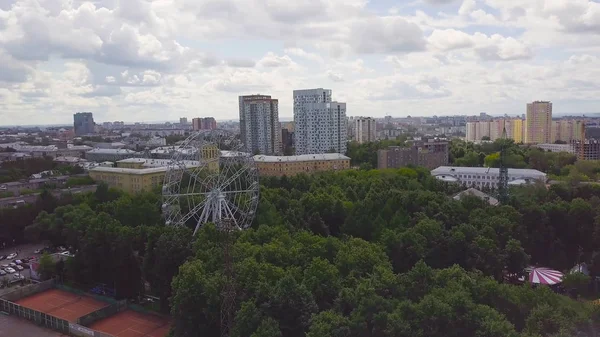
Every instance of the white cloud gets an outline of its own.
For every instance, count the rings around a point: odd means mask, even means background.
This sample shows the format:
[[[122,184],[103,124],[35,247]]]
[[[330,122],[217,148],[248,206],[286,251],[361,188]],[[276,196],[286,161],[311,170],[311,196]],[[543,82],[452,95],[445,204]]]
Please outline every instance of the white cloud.
[[[34,118],[42,122],[71,122],[72,112],[83,109],[94,111],[97,120],[162,120],[207,113],[219,118],[236,118],[236,95],[261,92],[280,98],[280,116],[292,117],[291,91],[298,88],[323,87],[330,83],[336,98],[347,100],[349,113],[378,116],[391,111],[411,115],[479,112],[522,113],[524,103],[538,97],[553,99],[557,111],[578,112],[600,104],[597,91],[600,86],[600,3],[590,0],[417,0],[387,10],[365,0],[308,0],[293,3],[277,0],[0,0],[0,120],[7,124],[25,123]]]
[[[272,52],[269,52],[256,64],[261,67],[287,67],[291,66],[295,64],[290,57],[286,55],[282,56],[279,56]]]

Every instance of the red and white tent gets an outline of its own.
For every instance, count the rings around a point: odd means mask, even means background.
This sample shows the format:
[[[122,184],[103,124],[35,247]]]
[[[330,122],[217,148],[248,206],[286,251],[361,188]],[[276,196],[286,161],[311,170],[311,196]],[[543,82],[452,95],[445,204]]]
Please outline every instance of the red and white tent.
[[[560,272],[555,270],[539,267],[541,268],[531,268],[529,275],[529,279],[530,283],[536,284],[551,285],[557,284],[562,282],[562,279],[564,275]]]

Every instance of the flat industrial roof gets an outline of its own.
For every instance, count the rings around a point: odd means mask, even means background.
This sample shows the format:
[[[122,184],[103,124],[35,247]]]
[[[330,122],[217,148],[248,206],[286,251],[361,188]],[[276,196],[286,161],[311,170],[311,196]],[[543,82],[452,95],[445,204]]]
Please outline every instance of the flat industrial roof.
[[[450,174],[494,174],[499,175],[499,168],[473,167],[459,167],[441,166],[431,171],[431,175]],[[519,169],[509,168],[508,171],[509,174],[517,175],[530,176],[546,176],[546,174],[540,171],[532,169]]]
[[[258,155],[254,156],[254,162],[292,162],[315,161],[342,160],[350,160],[350,158],[341,154],[337,153],[327,153],[325,154],[311,154],[292,156],[274,156]]]

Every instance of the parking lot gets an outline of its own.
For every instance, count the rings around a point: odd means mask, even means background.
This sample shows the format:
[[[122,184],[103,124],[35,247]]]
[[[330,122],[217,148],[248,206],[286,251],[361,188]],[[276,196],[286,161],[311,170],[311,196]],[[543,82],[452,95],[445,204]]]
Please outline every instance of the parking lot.
[[[0,249],[0,256],[6,256],[12,253],[18,253],[17,257],[9,260],[8,259],[0,260],[0,265],[12,263],[14,259],[20,259],[24,258],[37,257],[41,254],[35,254],[34,251],[41,248],[45,246],[44,244],[24,244]],[[16,271],[26,278],[30,278],[30,269],[25,269],[22,271]],[[0,281],[4,278],[14,279],[14,274],[8,274],[4,276],[0,276]],[[4,288],[5,289],[0,288],[0,294],[4,293],[8,289]]]

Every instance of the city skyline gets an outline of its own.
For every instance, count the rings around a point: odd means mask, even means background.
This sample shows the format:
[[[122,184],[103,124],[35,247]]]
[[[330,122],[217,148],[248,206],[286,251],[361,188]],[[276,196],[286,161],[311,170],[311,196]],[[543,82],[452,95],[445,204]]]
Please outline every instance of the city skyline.
[[[555,115],[600,112],[600,57],[600,3],[590,0],[557,0],[550,2],[539,0],[419,0],[408,2],[349,0],[302,1],[291,4],[273,0],[222,0],[218,6],[208,0],[125,1],[109,0],[8,0],[0,3],[0,120],[4,125],[69,123],[72,113],[91,110],[98,121],[176,121],[181,116],[193,117],[203,110],[220,120],[235,119],[237,114],[236,96],[265,91],[279,99],[280,118],[292,117],[294,89],[326,87],[336,91],[338,100],[351,104],[350,116],[418,116],[474,114],[484,110],[492,115],[521,114],[525,103],[535,100],[553,101]]]

